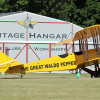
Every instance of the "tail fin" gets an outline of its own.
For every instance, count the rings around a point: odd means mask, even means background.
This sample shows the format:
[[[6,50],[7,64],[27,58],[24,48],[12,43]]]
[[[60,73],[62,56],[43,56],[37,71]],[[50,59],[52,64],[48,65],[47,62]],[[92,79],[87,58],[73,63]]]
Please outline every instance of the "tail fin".
[[[6,70],[10,67],[17,66],[15,65],[20,65],[21,63],[8,56],[2,52],[0,52],[0,71],[2,72],[6,72]]]

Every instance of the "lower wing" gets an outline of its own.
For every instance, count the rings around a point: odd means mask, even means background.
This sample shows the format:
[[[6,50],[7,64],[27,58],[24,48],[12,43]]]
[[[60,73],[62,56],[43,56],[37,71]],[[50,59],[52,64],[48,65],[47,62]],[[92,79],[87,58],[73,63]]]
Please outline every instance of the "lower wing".
[[[86,61],[82,63],[77,66],[79,68],[85,67],[93,65],[98,64],[100,63],[100,57]]]

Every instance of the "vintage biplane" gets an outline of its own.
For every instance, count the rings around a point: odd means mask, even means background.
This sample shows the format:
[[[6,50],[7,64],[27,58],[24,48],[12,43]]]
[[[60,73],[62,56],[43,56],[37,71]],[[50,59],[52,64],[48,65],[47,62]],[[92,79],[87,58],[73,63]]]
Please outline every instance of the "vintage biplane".
[[[56,71],[71,70],[80,68],[85,71],[89,73],[91,76],[92,77],[100,77],[100,69],[99,65],[100,61],[100,51],[99,47],[100,37],[100,25],[93,25],[95,26],[88,27],[84,29],[77,32],[76,33],[73,39],[69,39],[58,43],[53,45],[54,46],[62,44],[65,44],[66,46],[66,52],[67,50],[67,45],[70,43],[72,43],[73,47],[73,53],[68,53],[60,55],[45,59],[24,64],[22,64],[16,60],[15,60],[1,52],[0,53],[0,71],[6,73],[21,73],[21,78],[23,74],[31,72],[39,72],[52,71]],[[93,44],[94,48],[89,50],[88,47],[88,40],[89,38],[93,38]],[[75,41],[78,41],[79,43],[79,52],[75,52],[74,45]],[[87,67],[93,65],[95,70],[88,69]]]

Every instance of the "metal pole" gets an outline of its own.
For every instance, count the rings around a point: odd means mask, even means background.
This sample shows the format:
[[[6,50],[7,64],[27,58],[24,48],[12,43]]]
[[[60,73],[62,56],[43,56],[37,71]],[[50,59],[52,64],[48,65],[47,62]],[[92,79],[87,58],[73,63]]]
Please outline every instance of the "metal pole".
[[[49,59],[51,56],[51,44],[49,44]],[[48,72],[51,73],[51,71]]]

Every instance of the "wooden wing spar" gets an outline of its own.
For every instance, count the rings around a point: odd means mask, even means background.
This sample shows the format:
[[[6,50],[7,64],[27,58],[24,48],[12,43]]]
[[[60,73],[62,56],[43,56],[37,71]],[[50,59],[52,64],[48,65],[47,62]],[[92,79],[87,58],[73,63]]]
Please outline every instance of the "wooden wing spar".
[[[94,37],[98,35],[100,35],[99,31],[100,29],[100,25],[93,25],[95,26],[88,27],[81,30],[77,32],[76,33],[73,39],[69,39],[58,43],[51,46],[54,46],[62,44],[67,44],[75,41],[80,40],[87,38]]]
[[[73,42],[79,40],[87,38],[94,37],[98,35],[99,35],[100,25],[93,25],[95,26],[88,27],[84,29],[77,32],[76,33],[73,39]],[[85,34],[85,38],[84,36]]]
[[[71,43],[73,40],[74,39],[69,39],[61,42],[55,43],[57,44],[52,45],[52,47],[58,45]]]

